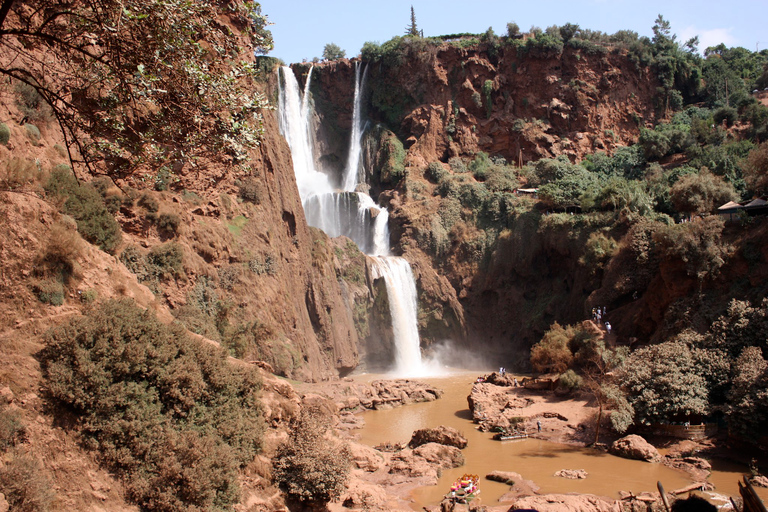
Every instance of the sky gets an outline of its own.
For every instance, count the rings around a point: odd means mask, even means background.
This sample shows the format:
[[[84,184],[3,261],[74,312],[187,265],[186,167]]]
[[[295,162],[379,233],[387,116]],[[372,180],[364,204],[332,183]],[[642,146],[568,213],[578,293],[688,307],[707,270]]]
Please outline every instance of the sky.
[[[414,8],[417,26],[426,37],[465,32],[480,33],[491,27],[497,35],[505,35],[508,21],[517,23],[523,32],[532,26],[545,27],[570,23],[611,34],[624,28],[650,37],[655,20],[660,13],[671,23],[672,32],[683,42],[696,35],[700,38],[700,51],[723,42],[728,46],[741,46],[751,50],[768,48],[768,0],[700,0],[695,2],[676,0],[584,0],[578,1],[514,0],[280,0],[261,0],[262,13],[268,15],[275,44],[269,55],[280,58],[288,65],[321,56],[326,43],[334,43],[346,52],[347,57],[357,56],[366,41],[382,43],[405,32],[410,23],[410,7]]]

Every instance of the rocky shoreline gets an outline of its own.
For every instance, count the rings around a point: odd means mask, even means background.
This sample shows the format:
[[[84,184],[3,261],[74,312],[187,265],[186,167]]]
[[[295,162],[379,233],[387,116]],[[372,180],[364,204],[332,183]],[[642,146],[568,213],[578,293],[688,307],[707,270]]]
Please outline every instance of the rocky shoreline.
[[[285,437],[285,427],[303,406],[321,407],[333,419],[336,435],[348,443],[353,468],[347,490],[338,502],[329,504],[329,509],[335,511],[358,509],[379,511],[410,510],[409,493],[417,487],[436,485],[442,470],[463,466],[464,457],[461,451],[468,442],[454,429],[442,426],[416,431],[408,444],[389,444],[372,447],[357,442],[354,431],[365,424],[361,412],[439,399],[443,392],[430,385],[409,379],[381,380],[363,383],[351,379],[313,384],[296,384],[296,389],[285,380],[272,377],[264,380],[265,407],[273,435],[265,450],[266,458]],[[568,397],[527,387],[510,376],[494,373],[478,378],[467,398],[474,422],[479,430],[513,429],[534,438],[560,443],[587,446],[594,438],[594,408],[585,397]],[[448,499],[437,505],[424,508],[430,512],[477,510],[497,512],[527,508],[545,512],[586,510],[607,511],[664,510],[660,494],[620,492],[620,499],[589,495],[563,494],[540,494],[535,482],[525,480],[518,473],[495,471],[480,477],[510,484],[509,491],[498,504],[482,504],[482,498],[467,504]],[[666,493],[670,503],[692,490],[712,488],[707,480],[711,467],[705,459],[695,456],[698,452],[708,448],[706,444],[683,441],[665,446],[666,455],[662,456],[656,448],[640,436],[632,435],[617,439],[603,433],[597,447],[619,456],[663,464],[687,473],[694,483],[682,489],[676,489]],[[563,470],[559,476],[566,478],[586,478],[586,472]]]

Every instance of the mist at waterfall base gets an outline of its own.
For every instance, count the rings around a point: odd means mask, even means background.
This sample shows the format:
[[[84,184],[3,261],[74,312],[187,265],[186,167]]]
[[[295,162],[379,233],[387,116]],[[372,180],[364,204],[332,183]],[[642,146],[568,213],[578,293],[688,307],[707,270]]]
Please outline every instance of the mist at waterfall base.
[[[291,68],[284,66],[279,69],[279,119],[280,129],[291,149],[295,175],[307,222],[332,237],[347,236],[370,258],[372,278],[384,280],[388,295],[395,349],[394,365],[387,373],[394,377],[421,377],[442,375],[450,371],[441,361],[458,361],[452,357],[445,357],[455,353],[445,344],[435,345],[427,358],[422,358],[417,318],[418,310],[416,285],[410,265],[404,258],[391,255],[389,245],[388,210],[377,205],[368,194],[357,191],[362,164],[362,138],[367,125],[362,116],[362,100],[367,71],[356,62],[353,119],[348,157],[341,177],[335,187],[331,182],[331,176],[317,169],[313,152],[313,131],[310,123],[312,106],[310,90],[313,67],[309,69],[303,93]]]

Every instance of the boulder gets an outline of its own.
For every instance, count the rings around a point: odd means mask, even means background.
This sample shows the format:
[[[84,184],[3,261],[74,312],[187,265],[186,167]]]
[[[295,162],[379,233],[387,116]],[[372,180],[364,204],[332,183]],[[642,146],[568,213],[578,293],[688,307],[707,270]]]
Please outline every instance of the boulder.
[[[657,462],[661,461],[661,456],[657,449],[640,436],[636,435],[629,435],[615,441],[611,446],[609,451],[613,454],[625,458],[641,460],[651,462]]]
[[[365,510],[384,510],[387,499],[384,489],[380,486],[357,480],[353,480],[346,491],[341,498],[344,507]]]
[[[453,446],[460,449],[466,448],[467,443],[467,439],[457,430],[451,427],[441,426],[430,429],[421,429],[414,432],[408,446],[413,449],[428,443],[436,443],[448,446]]]
[[[588,474],[585,470],[581,469],[574,470],[572,469],[563,469],[558,471],[553,475],[560,477],[568,479],[583,479],[587,478]]]
[[[352,465],[367,472],[374,472],[384,466],[384,460],[381,454],[371,447],[357,443],[348,443],[349,454]]]
[[[618,509],[615,502],[602,497],[591,495],[549,494],[547,495],[541,495],[527,496],[517,499],[510,510],[531,509],[541,512],[580,512],[584,511],[597,512],[612,512]]]
[[[506,471],[494,471],[486,475],[486,479],[504,483],[511,486],[510,491],[502,496],[499,501],[503,503],[513,502],[521,496],[525,496],[534,494],[538,492],[540,487],[530,480],[526,480],[519,473]]]
[[[413,451],[414,455],[424,458],[429,463],[438,465],[442,468],[447,469],[459,467],[464,465],[465,460],[461,451],[457,447],[434,443],[428,443],[418,447]]]
[[[753,476],[750,480],[753,486],[756,486],[768,488],[768,478],[764,476],[760,475],[756,475],[758,476]]]

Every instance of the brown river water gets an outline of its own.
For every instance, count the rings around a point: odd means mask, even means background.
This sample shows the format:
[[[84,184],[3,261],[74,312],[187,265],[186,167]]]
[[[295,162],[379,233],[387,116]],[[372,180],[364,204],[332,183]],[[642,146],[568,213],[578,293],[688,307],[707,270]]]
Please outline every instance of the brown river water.
[[[540,486],[540,493],[582,493],[618,498],[618,491],[623,490],[638,493],[645,491],[656,492],[656,481],[661,481],[666,490],[681,488],[693,481],[686,474],[662,465],[620,458],[601,451],[532,439],[495,442],[490,433],[479,432],[471,420],[466,399],[479,372],[458,371],[447,377],[418,378],[445,391],[442,398],[433,402],[414,404],[392,409],[364,413],[365,427],[359,431],[360,442],[372,446],[387,442],[407,444],[414,430],[445,425],[458,429],[469,441],[463,452],[466,462],[462,467],[443,471],[437,486],[420,487],[411,494],[413,510],[420,510],[423,506],[438,504],[453,482],[465,473],[480,475],[481,498],[484,504],[491,506],[509,489],[508,485],[487,480],[483,476],[495,470],[516,472]],[[713,462],[715,469],[709,479],[717,488],[709,497],[716,504],[723,505],[716,500],[725,496],[738,496],[737,482],[748,468],[734,464]],[[553,476],[559,469],[582,469],[587,471],[588,478],[580,480],[572,480]],[[355,379],[368,381],[386,376],[360,375]],[[764,501],[768,499],[768,492],[758,489]]]

